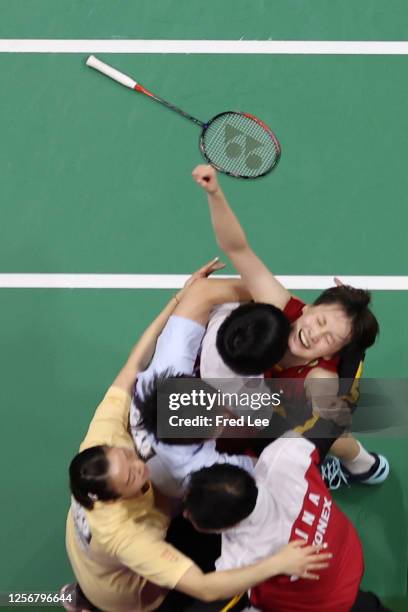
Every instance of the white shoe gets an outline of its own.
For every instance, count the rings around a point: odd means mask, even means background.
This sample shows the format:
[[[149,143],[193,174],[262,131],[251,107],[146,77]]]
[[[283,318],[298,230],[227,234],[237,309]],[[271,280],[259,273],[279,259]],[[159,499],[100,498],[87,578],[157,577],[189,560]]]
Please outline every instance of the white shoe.
[[[352,473],[344,466],[341,467],[348,481],[370,485],[376,485],[380,484],[386,480],[390,471],[389,461],[382,455],[375,453],[370,453],[374,459],[374,463],[368,471],[361,473]]]

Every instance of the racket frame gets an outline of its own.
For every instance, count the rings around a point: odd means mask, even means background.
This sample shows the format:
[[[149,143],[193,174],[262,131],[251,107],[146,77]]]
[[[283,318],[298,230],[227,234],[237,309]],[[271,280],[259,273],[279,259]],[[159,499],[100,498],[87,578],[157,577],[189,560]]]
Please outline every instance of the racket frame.
[[[274,169],[280,160],[281,152],[281,145],[273,131],[261,120],[252,114],[240,111],[231,111],[224,111],[211,118],[207,123],[203,124],[203,127],[200,138],[199,145],[201,153],[208,163],[211,165],[217,170],[229,176],[236,178],[247,179],[251,179],[251,180],[264,177]],[[205,133],[212,123],[220,117],[227,114],[241,115],[253,120],[257,123],[267,132],[274,144],[276,152],[275,160],[266,171],[255,176],[247,176],[229,171],[226,170],[217,165],[214,161],[210,159],[206,153],[204,141],[205,139]]]

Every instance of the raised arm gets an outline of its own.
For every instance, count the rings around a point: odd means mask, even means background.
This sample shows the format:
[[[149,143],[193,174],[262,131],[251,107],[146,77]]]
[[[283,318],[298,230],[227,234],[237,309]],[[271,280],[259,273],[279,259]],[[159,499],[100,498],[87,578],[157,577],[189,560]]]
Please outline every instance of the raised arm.
[[[258,302],[270,303],[283,310],[290,298],[290,294],[253,251],[239,222],[229,205],[218,183],[216,172],[212,166],[198,165],[193,172],[193,179],[207,192],[211,218],[218,245],[232,263],[244,281],[253,299]]]
[[[193,320],[203,325],[207,324],[209,318],[210,312],[214,306],[227,302],[243,302],[251,300],[251,296],[243,280],[239,279],[210,279],[204,278],[196,281],[186,292],[175,309],[174,314]]]
[[[147,367],[154,353],[157,340],[169,318],[176,310],[184,309],[184,303],[187,302],[187,309],[189,303],[193,301],[192,294],[198,302],[193,308],[199,310],[203,309],[202,303],[204,299],[203,292],[199,287],[202,282],[206,283],[210,282],[206,277],[215,271],[223,268],[224,264],[218,262],[217,257],[201,268],[188,279],[184,288],[176,294],[171,299],[161,312],[147,328],[133,348],[125,364],[112,384],[130,393],[138,373]],[[228,301],[228,296],[237,299],[238,291],[231,290],[219,291],[217,294],[222,301]],[[219,299],[213,296],[217,292],[211,291],[209,300]],[[243,286],[242,281],[233,281],[234,286]]]
[[[177,297],[174,296],[155,319],[144,332],[133,348],[126,362],[113,382],[112,385],[120,388],[131,394],[132,387],[139,372],[146,368],[153,354],[157,340],[168,319],[177,305]]]

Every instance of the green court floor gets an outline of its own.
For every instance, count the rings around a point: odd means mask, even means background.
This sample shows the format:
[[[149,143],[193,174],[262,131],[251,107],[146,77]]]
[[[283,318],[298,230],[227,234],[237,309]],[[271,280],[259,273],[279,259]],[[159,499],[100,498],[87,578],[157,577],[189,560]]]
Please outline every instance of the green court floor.
[[[282,142],[282,161],[273,175],[254,182],[226,178],[222,183],[263,259],[281,274],[405,274],[407,269],[406,237],[408,180],[405,165],[408,89],[404,74],[406,57],[358,56],[320,56],[106,55],[101,58],[129,72],[152,89],[204,119],[229,108],[247,110],[263,118],[275,129]],[[198,265],[214,248],[204,199],[190,177],[193,167],[202,161],[198,148],[199,129],[190,122],[84,66],[85,55],[4,54],[0,56],[0,70],[8,86],[0,98],[0,152],[3,222],[0,227],[0,270],[8,272],[183,272]]]
[[[283,150],[281,163],[271,176],[255,182],[222,178],[222,185],[259,254],[277,274],[407,275],[408,267],[406,242],[408,181],[406,172],[408,83],[406,56],[161,55],[101,54],[100,58],[128,72],[152,90],[203,119],[228,109],[246,110],[263,118],[278,133]],[[0,59],[1,84],[0,109],[0,273],[187,273],[217,254],[204,196],[191,180],[191,170],[201,159],[198,149],[199,131],[194,125],[86,68],[84,54],[1,54]],[[80,442],[96,406],[138,336],[172,293],[164,290],[58,290],[0,289],[0,317],[3,435],[1,450],[1,542],[0,591],[54,590],[72,578],[64,547],[64,523],[68,506],[67,467]],[[256,1],[193,1],[101,0],[0,0],[0,38],[161,38],[373,40],[407,40],[408,7],[405,1],[352,0]],[[387,597],[400,598],[392,610],[408,610],[402,598],[407,592],[408,529],[407,440],[389,438],[380,430],[372,448],[388,455],[392,469],[389,480],[376,490],[359,487],[341,490],[335,497],[360,531],[366,556],[364,587]],[[374,292],[374,309],[381,323],[380,341],[368,354],[365,376],[381,378],[407,378],[408,366],[408,292]],[[308,301],[317,292],[299,292]]]
[[[216,0],[208,0],[205,4],[200,0],[159,0],[114,0],[62,0],[57,3],[53,0],[1,0],[2,18],[0,24],[0,38],[73,38],[96,39],[100,38],[179,39],[238,39],[317,40],[405,40],[407,36],[406,25],[407,10],[405,0],[388,0],[387,4],[379,0],[360,0],[357,5],[353,0],[333,0],[329,3],[325,0],[287,0],[283,2],[276,0],[225,0],[221,3]]]

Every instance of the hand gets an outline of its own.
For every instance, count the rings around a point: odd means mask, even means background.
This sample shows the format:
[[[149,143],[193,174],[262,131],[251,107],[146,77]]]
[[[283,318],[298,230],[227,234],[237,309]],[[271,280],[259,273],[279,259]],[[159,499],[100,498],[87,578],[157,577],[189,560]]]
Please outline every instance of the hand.
[[[337,287],[344,286],[344,284],[338,277],[334,277],[334,282]]]
[[[215,169],[210,165],[199,165],[193,170],[192,175],[197,184],[201,186],[209,194],[213,194],[217,192],[220,188],[217,180],[217,174]]]
[[[176,301],[179,302],[182,298],[185,293],[187,288],[191,286],[196,280],[208,277],[211,274],[216,271],[224,268],[226,264],[219,261],[219,257],[215,257],[206,264],[199,269],[190,276],[185,283],[183,288],[175,295]]]
[[[306,546],[304,541],[298,540],[290,543],[281,549],[276,555],[279,559],[280,568],[282,573],[308,579],[319,580],[319,575],[311,572],[314,570],[326,569],[329,565],[328,560],[334,556],[330,553],[319,553],[324,546]]]
[[[225,268],[225,263],[220,262],[218,257],[215,257],[195,272],[189,277],[184,285],[184,288],[188,287],[198,279],[207,277],[216,271]]]

